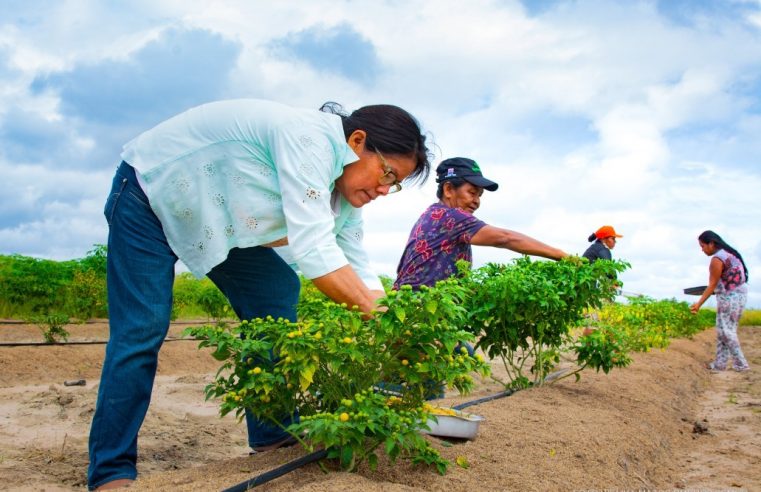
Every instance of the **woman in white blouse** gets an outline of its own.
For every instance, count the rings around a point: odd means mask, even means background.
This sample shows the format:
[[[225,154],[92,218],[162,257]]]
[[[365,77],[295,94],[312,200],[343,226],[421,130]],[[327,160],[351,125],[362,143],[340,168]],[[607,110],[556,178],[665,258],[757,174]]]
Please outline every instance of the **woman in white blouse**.
[[[224,292],[240,319],[271,316],[295,320],[300,287],[296,268],[330,298],[370,313],[383,290],[362,246],[361,207],[378,197],[400,190],[402,180],[426,180],[430,168],[428,150],[418,122],[403,109],[388,105],[366,106],[346,115],[337,104],[328,103],[319,110],[298,109],[267,101],[243,99],[209,103],[186,111],[145,132],[125,145],[104,212],[109,224],[108,255],[108,289],[110,334],[90,436],[88,487],[104,489],[126,485],[136,478],[137,435],[149,404],[159,350],[169,327],[175,264],[178,258],[198,277],[206,275]],[[283,444],[287,436],[282,430],[247,415],[249,443],[255,450],[268,450]]]

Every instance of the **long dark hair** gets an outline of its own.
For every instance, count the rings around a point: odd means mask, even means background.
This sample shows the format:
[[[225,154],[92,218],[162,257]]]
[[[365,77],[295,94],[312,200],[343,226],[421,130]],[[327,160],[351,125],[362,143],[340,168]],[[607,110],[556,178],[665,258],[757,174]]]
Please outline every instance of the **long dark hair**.
[[[426,136],[422,134],[419,123],[412,115],[402,108],[392,105],[370,105],[362,107],[348,114],[341,105],[335,102],[327,102],[321,106],[320,111],[337,115],[341,118],[346,139],[356,130],[363,130],[367,134],[365,147],[370,151],[376,151],[393,155],[414,156],[416,163],[415,168],[407,178],[422,183],[427,179],[430,172],[430,161],[431,155],[426,145]]]
[[[710,230],[706,230],[697,237],[699,241],[706,244],[713,243],[719,248],[727,251],[739,259],[744,267],[746,283],[748,279],[748,269],[742,257],[738,251],[729,245],[716,233]]]
[[[600,241],[599,240],[596,235],[596,233],[592,233],[588,238],[588,242],[594,242],[596,240]]]

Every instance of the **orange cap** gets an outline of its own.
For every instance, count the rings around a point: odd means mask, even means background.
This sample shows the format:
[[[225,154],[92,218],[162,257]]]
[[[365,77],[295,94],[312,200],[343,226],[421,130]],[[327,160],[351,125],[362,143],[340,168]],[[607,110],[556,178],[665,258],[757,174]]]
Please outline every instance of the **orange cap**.
[[[595,232],[595,236],[599,239],[604,239],[610,237],[615,237],[619,238],[623,236],[616,233],[615,229],[612,226],[606,225],[601,227]]]

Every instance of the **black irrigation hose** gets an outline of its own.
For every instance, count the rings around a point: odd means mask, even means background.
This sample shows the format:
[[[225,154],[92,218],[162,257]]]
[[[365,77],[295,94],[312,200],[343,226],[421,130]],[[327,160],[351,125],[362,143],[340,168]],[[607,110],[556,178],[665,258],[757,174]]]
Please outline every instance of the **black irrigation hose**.
[[[322,459],[327,456],[327,450],[320,450],[284,464],[279,467],[264,473],[255,477],[223,490],[222,492],[243,492],[272,480],[288,473],[300,467]]]
[[[88,345],[107,344],[107,341],[103,340],[98,340],[96,341],[83,341],[61,342],[56,342],[52,343],[48,342],[0,342],[0,347],[34,346],[52,346],[75,345]],[[166,338],[163,342],[178,341],[194,341],[199,339],[193,338]]]
[[[279,467],[231,487],[223,490],[222,492],[243,492],[295,470],[300,467],[324,458],[327,454],[327,450],[320,450],[282,465]],[[452,407],[453,409],[458,410],[490,401],[506,397],[511,395],[518,390],[513,389],[509,389],[499,393],[460,404]]]
[[[514,389],[509,389],[502,392],[492,395],[474,400],[456,405],[450,408],[458,410],[490,401],[498,399],[509,396],[518,391]]]

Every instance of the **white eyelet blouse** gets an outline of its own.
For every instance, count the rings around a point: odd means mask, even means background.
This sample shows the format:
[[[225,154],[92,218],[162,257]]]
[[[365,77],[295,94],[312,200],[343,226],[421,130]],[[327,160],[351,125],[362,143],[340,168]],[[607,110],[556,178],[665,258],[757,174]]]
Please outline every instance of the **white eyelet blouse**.
[[[317,278],[349,263],[370,289],[383,289],[379,279],[371,269],[362,244],[362,211],[351,206],[334,188],[334,182],[343,172],[343,167],[359,159],[346,142],[340,117],[315,110],[293,108],[274,102],[250,99],[240,99],[208,103],[188,110],[143,133],[125,145],[120,157],[135,168],[153,210],[161,222],[170,247],[198,278],[226,259],[229,249],[278,244],[286,237],[289,245],[275,249],[286,261],[308,278]]]

